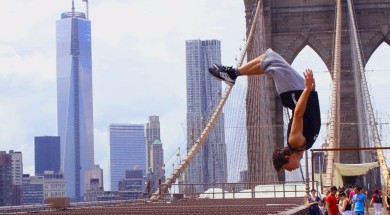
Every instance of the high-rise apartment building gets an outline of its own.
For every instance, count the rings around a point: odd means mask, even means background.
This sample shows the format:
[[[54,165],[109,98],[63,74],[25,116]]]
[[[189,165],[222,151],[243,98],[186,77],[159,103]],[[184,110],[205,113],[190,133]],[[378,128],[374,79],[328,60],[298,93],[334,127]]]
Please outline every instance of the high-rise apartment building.
[[[221,50],[220,41],[216,40],[188,40],[186,43],[186,60],[187,106],[187,147],[189,151],[202,131],[209,119],[221,97],[221,82],[211,77],[208,73],[208,68],[214,63],[221,63]],[[185,175],[185,183],[215,183],[227,181],[227,167],[226,148],[224,130],[224,115],[222,113],[217,120],[204,145],[199,151],[191,163]],[[198,192],[204,190],[209,186],[197,187]]]
[[[11,155],[12,165],[12,181],[13,185],[22,185],[23,175],[23,170],[22,153],[20,152],[16,152],[12,150],[10,150],[9,153]]]
[[[107,131],[108,135],[109,142],[110,148],[110,179],[109,183],[112,191],[118,191],[118,182],[124,178],[125,178],[125,170],[133,169],[135,165],[140,169],[145,170],[146,163],[145,144],[145,140],[144,125],[136,124],[110,124]]]
[[[12,183],[13,179],[12,174],[12,159],[10,154],[8,154],[4,151],[0,151],[0,206],[8,206],[12,205],[13,201],[13,194],[12,196],[13,188]]]
[[[58,135],[60,136],[61,148],[61,167],[64,172],[67,185],[67,195],[73,201],[80,201],[85,191],[85,170],[94,165],[93,115],[92,82],[91,38],[91,22],[86,17],[84,13],[76,12],[72,3],[72,12],[61,13],[61,19],[56,21],[57,66],[57,103],[58,125]]]
[[[55,173],[59,173],[61,164],[60,161],[60,137],[58,136],[38,136],[34,138],[35,154],[35,174],[36,176],[45,174],[44,173],[44,171],[52,171]]]
[[[150,159],[151,159],[150,156],[151,146],[154,141],[157,140],[161,141],[160,134],[160,127],[159,116],[149,116],[149,120],[148,123],[145,124],[146,146],[146,172],[148,172],[150,167],[152,166]]]
[[[22,180],[23,182],[23,167],[22,152],[16,152],[10,149],[9,154],[11,155],[12,165],[12,198],[13,196],[12,204],[15,205],[19,205],[23,203]]]

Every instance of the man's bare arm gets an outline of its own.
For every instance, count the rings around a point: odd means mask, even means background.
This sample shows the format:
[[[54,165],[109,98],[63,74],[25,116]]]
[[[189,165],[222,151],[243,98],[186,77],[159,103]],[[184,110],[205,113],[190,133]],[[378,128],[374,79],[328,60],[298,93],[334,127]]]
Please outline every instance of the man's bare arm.
[[[308,99],[310,95],[310,92],[315,89],[315,83],[313,75],[312,70],[308,69],[304,72],[305,82],[305,87],[298,101],[294,111],[294,116],[291,128],[291,130],[289,138],[289,144],[294,148],[302,148],[306,142],[306,140],[302,133],[303,131],[303,116],[305,112]]]
[[[330,202],[326,202],[326,208],[328,212],[329,215],[331,215],[330,205],[329,207]]]

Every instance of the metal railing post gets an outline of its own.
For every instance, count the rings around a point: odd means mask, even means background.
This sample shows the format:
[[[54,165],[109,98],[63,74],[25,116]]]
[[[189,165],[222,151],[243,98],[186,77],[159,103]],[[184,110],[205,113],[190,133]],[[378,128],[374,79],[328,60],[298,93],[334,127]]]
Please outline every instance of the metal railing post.
[[[225,199],[225,185],[224,187],[225,183],[222,183],[222,199]]]

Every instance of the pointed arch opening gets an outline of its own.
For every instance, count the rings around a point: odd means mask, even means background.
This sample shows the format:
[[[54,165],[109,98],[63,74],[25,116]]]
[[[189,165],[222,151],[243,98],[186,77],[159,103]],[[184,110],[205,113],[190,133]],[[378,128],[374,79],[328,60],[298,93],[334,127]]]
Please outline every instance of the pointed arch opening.
[[[319,96],[321,113],[322,123],[324,125],[328,122],[328,117],[330,109],[331,93],[331,85],[332,83],[331,76],[325,63],[315,50],[308,45],[306,45],[296,56],[292,63],[292,67],[300,74],[303,75],[302,73],[308,68],[312,69],[313,71],[316,82],[316,90]],[[317,140],[313,146],[313,148],[320,148],[322,144],[326,143],[327,131],[326,125],[322,127],[319,136]],[[286,180],[291,181],[296,180],[300,180],[303,176],[303,172],[297,170],[290,173],[286,175]],[[319,169],[323,169],[324,165],[322,164],[320,165],[315,165],[319,167]],[[305,163],[303,161],[301,165],[304,170],[305,167]],[[285,109],[284,113],[288,116],[288,112]],[[311,168],[309,163],[309,165],[309,171]],[[320,161],[322,163],[324,162]]]
[[[368,85],[368,88],[376,120],[381,141],[383,146],[387,146],[390,141],[390,105],[389,94],[386,92],[390,92],[390,63],[389,59],[390,53],[390,45],[384,41],[377,47],[368,60],[365,67],[365,72]],[[387,160],[388,165],[390,161],[390,150],[384,150]]]
[[[308,45],[303,48],[295,58],[292,64],[293,68],[297,69],[297,72],[301,74],[308,68],[312,69],[313,71],[316,83],[316,91],[318,92],[320,103],[321,113],[323,117],[323,124],[326,123],[327,119],[326,117],[328,112],[329,112],[330,106],[331,86],[332,82],[330,73],[325,63],[315,51]],[[326,128],[322,127],[320,135],[317,141],[313,147],[320,147],[323,142],[324,138],[326,134]]]

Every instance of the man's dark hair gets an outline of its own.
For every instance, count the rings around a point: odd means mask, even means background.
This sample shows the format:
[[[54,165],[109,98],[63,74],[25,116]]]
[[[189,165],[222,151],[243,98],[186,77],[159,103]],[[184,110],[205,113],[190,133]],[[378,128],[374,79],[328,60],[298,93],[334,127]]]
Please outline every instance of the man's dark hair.
[[[337,191],[338,190],[336,186],[333,186],[329,189],[332,191]]]
[[[290,155],[292,154],[292,150],[288,147],[282,147],[284,148],[276,149],[273,153],[273,164],[276,171],[280,171],[282,169],[283,165],[288,163],[289,162],[285,157],[286,155]]]
[[[361,187],[357,185],[353,186],[353,189],[355,189],[355,188],[359,191],[361,191]]]

